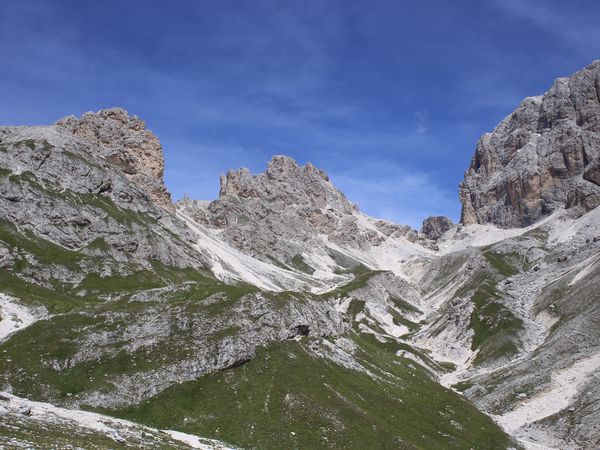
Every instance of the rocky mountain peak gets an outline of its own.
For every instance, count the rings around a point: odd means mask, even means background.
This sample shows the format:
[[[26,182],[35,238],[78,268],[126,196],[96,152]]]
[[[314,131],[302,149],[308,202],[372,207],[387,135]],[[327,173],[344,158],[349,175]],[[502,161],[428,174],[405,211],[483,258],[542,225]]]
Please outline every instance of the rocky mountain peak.
[[[484,134],[478,142],[476,151],[460,189],[460,198],[463,205],[461,220],[463,224],[480,223],[492,223],[501,227],[516,227],[530,225],[558,208],[580,208],[584,213],[600,205],[600,59],[570,77],[558,78],[547,93],[542,96],[526,98],[512,114],[504,119],[492,132]]]
[[[326,272],[336,267],[341,270],[356,266],[357,262],[349,258],[340,256],[340,248],[349,253],[375,251],[375,247],[394,241],[396,246],[408,242],[405,238],[412,228],[365,216],[333,185],[325,172],[311,164],[300,165],[291,157],[278,155],[271,158],[264,173],[253,174],[247,169],[231,170],[221,177],[220,198],[211,202],[194,201],[187,199],[178,203],[178,210],[198,223],[219,230],[219,236],[238,249],[263,261],[307,271],[322,270]]]
[[[111,108],[93,112],[87,112],[79,118],[69,116],[59,120],[55,125],[60,131],[70,133],[87,142],[94,150],[114,165],[118,167],[131,179],[143,188],[151,199],[167,210],[173,210],[170,195],[163,182],[164,162],[162,147],[159,140],[151,131],[147,129],[143,120],[121,108]]]
[[[425,235],[428,239],[435,240],[439,239],[445,232],[451,229],[454,225],[452,221],[448,217],[444,216],[433,216],[424,220],[422,226],[421,233]]]
[[[234,171],[232,170],[221,176],[220,185],[220,200],[229,197],[261,199],[273,202],[280,202],[287,205],[301,205],[319,208],[326,208],[350,215],[357,207],[350,203],[343,194],[333,186],[325,172],[309,163],[303,166],[298,165],[294,159],[288,156],[276,155],[269,161],[265,172],[255,175],[245,168]]]

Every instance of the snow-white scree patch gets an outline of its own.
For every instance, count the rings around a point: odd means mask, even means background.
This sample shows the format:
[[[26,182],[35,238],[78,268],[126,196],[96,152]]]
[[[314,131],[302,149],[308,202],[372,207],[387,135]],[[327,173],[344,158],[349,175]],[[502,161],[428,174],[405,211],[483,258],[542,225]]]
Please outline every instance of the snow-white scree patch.
[[[483,225],[475,224],[464,226],[452,235],[448,232],[443,236],[443,240],[438,243],[439,250],[438,254],[443,255],[463,250],[469,247],[483,247],[514,237],[522,235],[527,232],[541,227],[549,223],[555,223],[560,216],[564,214],[564,211],[560,210],[555,213],[536,223],[527,227],[521,228],[510,228],[508,229],[498,228],[493,225]]]
[[[259,260],[232,247],[221,239],[212,231],[206,229],[181,212],[176,213],[197,236],[198,240],[195,246],[198,251],[209,259],[212,271],[217,278],[226,282],[230,282],[234,280],[247,282],[264,290],[277,292],[285,290],[304,291],[308,289],[312,292],[319,293],[330,290],[341,283],[350,281],[344,277],[331,273],[319,273],[319,277],[296,273]]]
[[[4,294],[0,294],[0,342],[4,340],[17,331],[27,327],[38,320],[44,315],[44,311],[38,310],[34,311],[26,306],[22,305],[15,299]]]
[[[173,430],[161,430],[169,435],[173,439],[186,444],[195,449],[212,450],[235,450],[231,447],[229,447],[222,443],[218,441],[210,439],[200,438],[196,436]]]
[[[578,392],[580,387],[586,382],[589,375],[600,369],[600,352],[590,357],[578,360],[570,366],[553,374],[548,388],[523,401],[520,405],[508,413],[493,417],[509,434],[516,434],[521,427],[532,423],[550,416],[567,408]]]
[[[2,407],[6,410],[3,414],[17,414],[21,415],[20,411],[26,409],[30,410],[29,420],[35,421],[50,427],[55,426],[77,427],[101,433],[114,440],[117,444],[129,438],[139,438],[146,433],[159,434],[164,433],[174,440],[184,443],[192,448],[206,450],[235,450],[221,442],[171,430],[159,430],[122,419],[118,419],[100,414],[79,410],[73,410],[62,408],[46,403],[27,400],[2,391],[1,396],[9,401],[2,401]]]
[[[550,245],[555,245],[566,242],[576,237],[580,238],[583,240],[597,238],[600,234],[600,208],[596,208],[576,219],[558,216],[558,220],[551,220],[549,228],[549,234],[548,241]],[[555,215],[550,216],[554,217]]]
[[[600,262],[600,256],[594,256],[589,258],[582,263],[583,268],[579,270],[572,280],[570,281],[569,286],[571,286],[575,284],[590,274],[598,263]]]

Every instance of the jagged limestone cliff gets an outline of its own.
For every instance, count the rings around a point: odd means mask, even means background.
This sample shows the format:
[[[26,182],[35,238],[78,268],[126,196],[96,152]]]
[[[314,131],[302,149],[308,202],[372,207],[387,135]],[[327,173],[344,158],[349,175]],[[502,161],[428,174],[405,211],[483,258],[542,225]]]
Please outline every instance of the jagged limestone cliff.
[[[600,164],[600,61],[596,61],[570,77],[557,79],[549,91],[542,96],[526,98],[516,111],[502,121],[492,133],[484,134],[478,142],[475,154],[460,189],[460,198],[463,205],[461,219],[463,224],[490,223],[504,228],[527,226],[560,208],[580,208],[583,213],[600,205],[600,185],[598,176]]]

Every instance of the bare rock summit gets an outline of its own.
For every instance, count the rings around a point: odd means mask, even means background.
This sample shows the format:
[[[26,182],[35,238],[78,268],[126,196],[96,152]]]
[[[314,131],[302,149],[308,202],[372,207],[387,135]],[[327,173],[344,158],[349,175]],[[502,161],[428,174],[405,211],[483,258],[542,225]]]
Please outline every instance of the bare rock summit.
[[[435,240],[439,239],[444,233],[452,228],[454,224],[448,217],[442,216],[433,216],[424,220],[422,226],[421,233],[425,235],[428,239]]]
[[[277,261],[291,266],[303,255],[325,252],[318,259],[324,261],[331,246],[367,250],[389,239],[398,239],[406,235],[412,228],[364,216],[331,182],[325,172],[308,163],[302,166],[298,165],[294,159],[286,156],[275,156],[269,161],[265,173],[253,174],[244,168],[221,175],[220,198],[211,202],[184,200],[178,204],[178,209],[199,223],[219,231],[220,235],[230,244],[246,253],[269,262]]]
[[[60,130],[70,132],[78,138],[86,141],[98,152],[112,164],[120,168],[131,180],[144,189],[150,198],[156,203],[169,211],[174,211],[169,192],[163,182],[164,162],[162,147],[158,139],[150,130],[146,129],[145,122],[141,119],[120,108],[111,108],[95,112],[87,112],[78,119],[72,115],[59,120],[56,125]]]
[[[600,59],[570,77],[557,79],[549,91],[542,96],[526,98],[514,112],[500,123],[492,133],[484,134],[480,139],[474,156],[460,188],[460,197],[462,204],[461,222],[465,224],[490,223],[503,228],[528,226],[559,208],[580,208],[582,213],[597,207],[600,203]]]

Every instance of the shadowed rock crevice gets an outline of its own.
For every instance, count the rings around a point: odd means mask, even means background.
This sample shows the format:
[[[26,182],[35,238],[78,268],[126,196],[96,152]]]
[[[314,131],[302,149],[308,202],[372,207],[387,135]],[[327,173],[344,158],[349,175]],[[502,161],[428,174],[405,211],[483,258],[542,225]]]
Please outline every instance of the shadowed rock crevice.
[[[299,325],[297,326],[296,327],[296,334],[299,335],[304,336],[308,336],[310,331],[309,326],[307,325]]]

